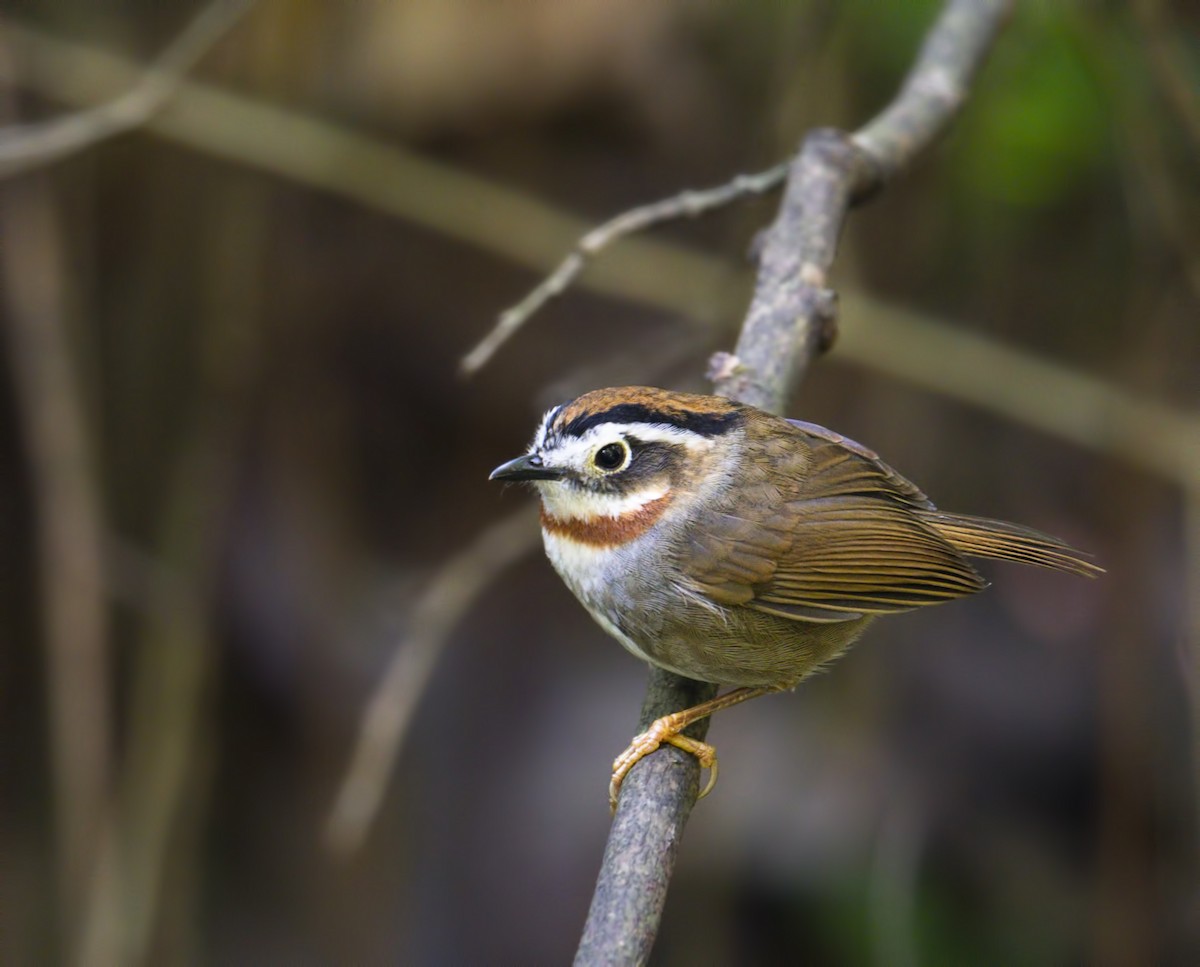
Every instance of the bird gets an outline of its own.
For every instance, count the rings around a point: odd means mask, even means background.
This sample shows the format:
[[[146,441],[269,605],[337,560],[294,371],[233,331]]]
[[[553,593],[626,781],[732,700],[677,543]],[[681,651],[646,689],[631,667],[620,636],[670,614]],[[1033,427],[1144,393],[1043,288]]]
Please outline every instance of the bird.
[[[866,447],[823,426],[786,418],[727,398],[640,386],[597,389],[546,411],[526,452],[494,469],[489,479],[531,484],[541,498],[540,521],[546,555],[564,582],[599,625],[637,658],[682,676],[732,688],[722,695],[655,720],[614,762],[608,795],[614,810],[625,777],[636,763],[666,742],[692,754],[709,773],[701,798],[715,786],[719,766],[714,746],[681,734],[690,724],[725,708],[765,694],[792,688],[846,651],[878,616],[942,603],[977,593],[988,585],[967,558],[996,558],[1095,578],[1104,571],[1089,556],[1055,537],[1015,523],[940,511],[921,490]]]

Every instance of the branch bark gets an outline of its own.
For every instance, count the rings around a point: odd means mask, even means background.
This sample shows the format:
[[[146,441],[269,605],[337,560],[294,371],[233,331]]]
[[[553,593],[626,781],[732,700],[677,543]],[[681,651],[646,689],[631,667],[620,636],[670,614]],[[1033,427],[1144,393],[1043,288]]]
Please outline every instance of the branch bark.
[[[851,205],[867,197],[908,166],[944,130],[965,100],[970,84],[1010,10],[1011,0],[949,0],[930,32],[899,94],[878,116],[853,135],[826,128],[809,133],[792,165],[782,204],[762,251],[755,293],[733,356],[718,353],[710,373],[720,394],[778,412],[782,409],[810,362],[833,341],[837,297],[827,284],[842,224]],[[683,828],[697,795],[699,770],[694,758],[670,746],[641,761],[625,781],[575,964],[644,964],[654,943]],[[712,697],[717,687],[652,669],[639,729],[656,718]],[[692,734],[702,738],[708,724],[704,720]]]

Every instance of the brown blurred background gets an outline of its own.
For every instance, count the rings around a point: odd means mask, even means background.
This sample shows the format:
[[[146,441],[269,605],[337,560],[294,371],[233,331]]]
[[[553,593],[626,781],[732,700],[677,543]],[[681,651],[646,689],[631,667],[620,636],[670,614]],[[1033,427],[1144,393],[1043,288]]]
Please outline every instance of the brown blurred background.
[[[575,948],[607,830],[606,767],[634,727],[645,669],[594,626],[537,552],[495,576],[454,625],[418,703],[377,823],[348,859],[327,848],[324,828],[353,748],[360,715],[440,567],[530,497],[486,483],[488,470],[524,447],[543,406],[597,385],[644,382],[701,390],[707,355],[732,344],[750,286],[748,252],[777,202],[760,198],[617,248],[466,382],[457,361],[589,226],[633,205],[773,165],[814,125],[859,126],[891,97],[938,5],[931,2],[637,2],[633,0],[262,0],[207,54],[151,124],[0,181],[0,466],[0,949],[5,963],[564,963]],[[984,566],[995,587],[980,598],[889,620],[825,676],[717,718],[722,783],[690,821],[654,961],[664,964],[1182,964],[1200,961],[1193,712],[1200,630],[1200,52],[1194,6],[1140,1],[1021,5],[951,137],[851,220],[838,261],[842,344],[813,368],[790,411],[869,444],[947,508],[1022,521],[1092,549],[1110,573],[1097,583],[1002,565]],[[5,124],[53,118],[117,97],[201,8],[174,0],[8,0],[0,26]]]

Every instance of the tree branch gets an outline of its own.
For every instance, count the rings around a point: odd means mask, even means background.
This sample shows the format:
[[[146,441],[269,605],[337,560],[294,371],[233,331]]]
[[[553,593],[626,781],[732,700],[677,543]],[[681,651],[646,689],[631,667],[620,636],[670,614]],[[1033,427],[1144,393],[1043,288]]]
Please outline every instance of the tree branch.
[[[556,268],[519,302],[502,312],[492,330],[464,356],[460,366],[461,375],[471,376],[484,366],[501,346],[509,340],[530,317],[569,286],[599,252],[620,239],[665,221],[688,217],[693,218],[750,194],[762,194],[781,184],[788,170],[788,164],[779,164],[763,172],[752,175],[739,175],[723,185],[702,191],[688,190],[674,196],[628,210],[587,232]]]
[[[884,111],[854,136],[831,130],[815,130],[806,139],[791,168],[782,205],[762,252],[755,293],[733,356],[718,354],[712,375],[720,394],[780,412],[810,361],[832,341],[835,295],[826,285],[844,218],[851,204],[866,197],[907,166],[945,128],[963,102],[972,79],[1011,8],[1010,0],[950,0],[927,36],[924,46],[899,95]],[[649,958],[683,828],[696,795],[699,770],[694,758],[669,747],[640,762],[624,784],[575,964],[643,963]],[[641,724],[709,698],[717,688],[652,670]]]
[[[149,119],[144,130],[172,143],[272,175],[408,221],[531,270],[548,271],[590,226],[580,217],[537,198],[358,133],[350,128],[185,78],[167,110]],[[1195,485],[1192,454],[1200,454],[1200,424],[1194,415],[1118,385],[960,327],[947,320],[895,306],[847,287],[839,293],[839,303],[856,321],[839,339],[837,357],[1054,435],[1075,445],[1120,458],[1184,488]],[[712,327],[723,316],[731,294],[744,287],[744,271],[737,263],[659,239],[630,235],[576,280],[589,292],[664,310],[683,319]],[[8,20],[4,37],[32,70],[19,80],[45,97],[82,107],[122,89],[140,83],[141,65],[85,45],[50,36]],[[1062,402],[1053,406],[1033,405],[1049,395]],[[949,354],[957,360],[953,368],[936,362]],[[1011,365],[1020,367],[1020,380],[1004,372]],[[1038,394],[1030,394],[1024,385],[1038,385]]]
[[[410,723],[451,632],[480,595],[502,571],[536,547],[539,535],[534,508],[527,506],[485,529],[469,546],[446,562],[429,584],[411,613],[407,635],[399,644],[361,716],[355,748],[326,823],[325,840],[328,849],[342,858],[359,849],[378,811]]]
[[[251,7],[256,0],[215,0],[203,9],[160,54],[134,87],[110,102],[65,116],[39,122],[10,125],[0,130],[0,179],[61,159],[100,141],[143,125],[167,104],[178,88],[184,77],[213,45],[231,29]]]
[[[113,718],[102,558],[103,505],[81,372],[87,368],[70,336],[68,269],[55,198],[47,181],[36,177],[0,187],[0,280],[7,317],[5,341],[16,407],[21,426],[33,506],[37,582],[45,653],[49,748],[52,773],[62,960],[68,960],[78,937],[84,901],[83,888],[96,860],[101,824],[111,802]]]

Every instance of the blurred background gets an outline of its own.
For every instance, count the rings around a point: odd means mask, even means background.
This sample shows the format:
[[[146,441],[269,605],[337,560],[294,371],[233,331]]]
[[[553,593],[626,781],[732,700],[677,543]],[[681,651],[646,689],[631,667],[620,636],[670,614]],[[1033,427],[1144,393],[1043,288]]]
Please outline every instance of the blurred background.
[[[488,471],[523,448],[543,407],[594,386],[644,382],[702,391],[708,354],[732,347],[752,283],[751,244],[774,215],[775,195],[741,202],[699,221],[672,224],[614,248],[467,381],[458,361],[593,225],[631,206],[775,165],[816,125],[859,127],[893,95],[939,5],[932,2],[638,2],[634,0],[277,0],[215,8],[175,46],[203,7],[178,0],[8,0],[0,24],[0,576],[0,960],[14,964],[564,963],[578,939],[608,828],[607,767],[634,729],[646,670],[591,623],[538,551],[529,495],[487,484]],[[986,595],[884,622],[826,675],[716,718],[722,782],[688,826],[654,961],[665,964],[1182,964],[1200,961],[1193,691],[1200,664],[1200,20],[1186,3],[1021,4],[951,136],[850,220],[837,266],[842,336],[805,380],[789,411],[868,444],[948,509],[1022,521],[1093,551],[1109,573],[1096,583],[996,563]],[[164,50],[168,69],[194,65],[163,112],[110,139],[113,116],[84,115],[63,144],[34,126],[135,93],[130,118],[165,94],[141,73]],[[339,800],[365,708],[382,681],[378,734],[407,725],[394,765],[385,740],[361,758],[355,794]]]

